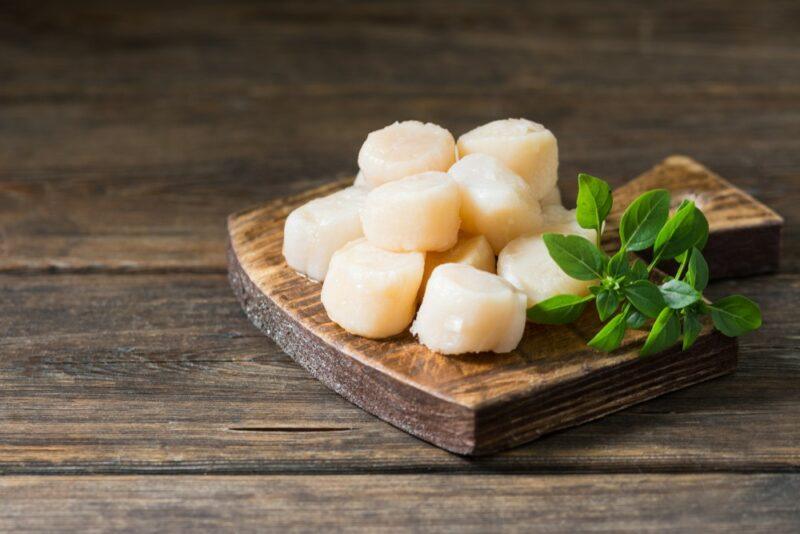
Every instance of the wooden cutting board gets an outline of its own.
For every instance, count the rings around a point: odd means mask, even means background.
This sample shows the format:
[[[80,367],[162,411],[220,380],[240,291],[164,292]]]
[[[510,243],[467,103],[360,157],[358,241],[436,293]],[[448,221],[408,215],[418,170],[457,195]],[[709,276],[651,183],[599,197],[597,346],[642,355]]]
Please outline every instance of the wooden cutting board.
[[[620,349],[608,355],[585,346],[599,327],[595,313],[587,313],[575,324],[563,326],[527,325],[521,345],[511,353],[446,356],[431,352],[406,333],[386,340],[370,340],[348,334],[329,320],[319,300],[321,285],[297,274],[285,264],[281,253],[284,221],[291,210],[309,200],[350,185],[350,180],[334,183],[229,216],[229,282],[249,319],[310,373],[339,394],[369,412],[422,439],[453,452],[472,455],[485,454],[521,444],[558,429],[585,422],[652,398],[735,370],[737,359],[737,343],[706,326],[693,348],[682,353],[677,346],[643,359],[637,354],[645,335],[637,331],[629,332]],[[674,156],[614,192],[614,211],[609,220],[609,233],[614,233],[622,210],[642,191],[657,187],[669,189],[676,204],[685,198],[694,198],[709,220],[711,235],[706,249],[712,275],[740,275],[777,269],[781,218],[773,211],[687,157]],[[612,238],[604,246],[615,247]]]

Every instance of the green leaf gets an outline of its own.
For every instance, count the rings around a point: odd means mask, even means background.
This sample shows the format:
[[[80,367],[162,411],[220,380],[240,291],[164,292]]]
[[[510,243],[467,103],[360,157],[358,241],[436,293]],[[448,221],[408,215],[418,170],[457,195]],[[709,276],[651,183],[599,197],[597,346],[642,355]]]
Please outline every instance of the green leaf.
[[[626,320],[626,314],[622,312],[613,317],[588,343],[588,345],[601,351],[610,352],[616,349],[620,346],[627,327]]]
[[[761,313],[757,304],[751,300],[739,295],[734,295],[723,298],[709,306],[712,319],[716,328],[728,337],[735,337],[756,329],[760,327],[762,323]]]
[[[625,287],[623,291],[629,302],[639,311],[646,316],[652,318],[657,317],[666,306],[663,296],[658,287],[648,280],[638,280]]]
[[[694,344],[702,329],[702,324],[696,313],[690,312],[683,317],[683,351],[689,348]]]
[[[680,324],[675,311],[669,308],[664,308],[658,316],[655,321],[640,353],[641,356],[646,356],[663,351],[671,346],[677,341],[680,336]]]
[[[661,293],[667,306],[673,309],[681,309],[693,304],[701,299],[701,294],[687,283],[674,279],[666,282],[659,287]]]
[[[646,249],[653,245],[660,230],[667,220],[669,215],[670,195],[668,191],[660,189],[647,192],[640,196],[625,210],[620,223],[619,231],[622,245],[630,251],[637,251]]]
[[[601,231],[603,222],[611,211],[613,200],[610,186],[604,181],[587,174],[581,173],[578,178],[579,186],[577,200],[576,218],[579,225],[583,228]]]
[[[620,298],[616,291],[605,289],[597,294],[596,301],[596,306],[600,320],[604,321],[616,311],[620,303]]]
[[[635,329],[639,329],[643,327],[646,322],[647,318],[646,316],[637,310],[632,310],[627,319],[627,323],[629,328]]]
[[[691,201],[685,201],[671,218],[666,222],[657,235],[654,246],[654,252],[656,256],[662,259],[674,258],[694,246],[707,239],[708,227],[704,216]]]
[[[607,265],[605,273],[613,278],[618,278],[626,276],[629,272],[628,255],[624,250],[620,250],[613,256],[612,256]]]
[[[649,277],[649,273],[647,267],[645,263],[638,259],[633,263],[630,269],[630,275],[633,279],[640,280],[647,280]]]
[[[693,246],[701,251],[705,246],[707,242],[709,234],[709,225],[707,219],[703,213],[699,208],[695,208],[693,223],[694,223],[693,233],[696,237]]]
[[[533,322],[543,324],[565,324],[573,322],[578,319],[583,312],[587,303],[595,297],[591,295],[583,297],[565,294],[552,297],[538,303],[527,310],[527,318]]]
[[[709,278],[709,274],[708,265],[701,252],[697,248],[693,248],[689,260],[687,273],[685,279],[694,289],[701,292],[706,288]]]
[[[580,280],[595,280],[601,278],[607,260],[605,255],[593,244],[582,236],[553,234],[548,233],[543,235],[543,239],[551,257],[566,274],[573,278]]]

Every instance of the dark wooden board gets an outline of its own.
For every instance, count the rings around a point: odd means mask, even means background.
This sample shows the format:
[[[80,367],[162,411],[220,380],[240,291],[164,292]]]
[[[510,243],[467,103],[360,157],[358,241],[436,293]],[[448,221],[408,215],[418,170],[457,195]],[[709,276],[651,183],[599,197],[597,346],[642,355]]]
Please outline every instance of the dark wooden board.
[[[611,475],[601,478],[590,475],[561,476],[429,475],[358,476],[226,476],[204,477],[153,476],[115,476],[3,477],[0,482],[0,531],[133,531],[137,532],[230,531],[336,531],[512,532],[522,531],[570,532],[583,531],[638,532],[795,532],[800,526],[800,509],[795,501],[800,488],[799,474]]]
[[[329,320],[318,298],[321,285],[296,274],[284,263],[281,250],[285,217],[299,204],[342,187],[340,181],[288,199],[275,201],[230,217],[229,277],[233,288],[250,320],[314,376],[355,404],[402,429],[450,451],[466,454],[485,454],[524,443],[553,430],[585,422],[664,393],[730,372],[736,367],[736,343],[706,326],[694,348],[684,352],[675,347],[651,358],[637,357],[645,334],[631,331],[620,349],[610,356],[588,349],[585,344],[599,327],[592,313],[570,327],[543,327],[529,324],[520,347],[507,355],[468,355],[453,357],[436,354],[419,345],[408,333],[388,340],[373,341],[350,335]],[[703,201],[703,208],[712,222],[710,242],[719,234],[736,231],[751,245],[763,226],[779,233],[782,221],[774,212],[712,174],[689,158],[673,157],[640,179],[615,193],[616,217],[641,191],[642,184],[673,189],[677,201],[690,194]],[[648,179],[652,176],[668,176],[667,180]],[[713,255],[708,258],[712,264],[719,260]],[[749,264],[747,256],[738,261]]]

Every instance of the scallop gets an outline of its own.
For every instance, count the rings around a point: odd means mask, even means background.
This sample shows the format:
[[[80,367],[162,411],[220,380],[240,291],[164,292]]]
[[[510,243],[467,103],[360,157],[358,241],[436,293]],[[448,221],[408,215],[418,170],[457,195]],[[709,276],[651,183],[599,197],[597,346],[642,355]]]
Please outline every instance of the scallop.
[[[456,182],[445,172],[426,172],[384,184],[369,192],[362,214],[363,229],[366,237],[372,244],[391,251],[441,251],[449,249],[456,244],[460,222],[460,193]]]
[[[416,307],[416,296],[422,279],[424,267],[424,254],[419,252],[396,253],[378,248],[364,239],[360,239],[347,244],[333,255],[327,275],[323,284],[321,295],[322,304],[331,320],[350,333],[374,339],[389,337],[402,332],[412,321]]]
[[[496,158],[482,154],[471,154],[461,159],[449,169],[449,174],[458,184],[461,197],[461,218],[463,231],[477,235],[485,235],[496,254],[509,242],[517,237],[537,233],[542,223],[540,206],[531,189],[525,181],[505,166]]]
[[[418,337],[419,341],[431,350],[445,354],[455,354],[490,351],[500,353],[510,352],[518,345],[523,334],[526,320],[526,298],[510,284],[496,275],[485,272],[468,265],[451,263],[437,266],[432,273],[419,311],[410,331]]]
[[[481,153],[494,156],[529,183],[537,199],[543,198],[556,184],[558,172],[558,152],[557,141],[554,135],[542,125],[525,119],[507,119],[494,121],[474,129],[462,135],[458,140],[457,147],[459,155],[463,157],[470,154]]]
[[[594,243],[596,239],[597,234],[595,230],[582,228],[578,223],[576,217],[576,209],[568,210],[559,205],[543,206],[542,212],[543,220],[541,233],[553,233],[582,236]]]
[[[314,280],[321,281],[325,278],[330,260],[334,252],[349,242],[363,236],[360,213],[367,196],[367,191],[357,187],[349,187],[325,197],[312,200],[292,211],[287,218],[284,227],[283,256],[290,267]]]
[[[358,187],[366,188],[367,189],[372,189],[367,182],[362,171],[359,171],[354,179],[353,186]]]
[[[557,185],[556,185],[547,193],[540,199],[540,203],[543,209],[547,206],[562,206],[562,200],[560,191]]]
[[[483,235],[475,236],[461,234],[455,246],[443,252],[431,252],[426,254],[423,280],[419,292],[419,299],[422,299],[427,282],[432,272],[437,266],[448,263],[457,263],[469,265],[485,272],[495,274],[495,258],[494,253],[487,239]]]
[[[588,295],[589,287],[596,282],[576,280],[567,275],[551,258],[541,234],[535,236],[521,237],[509,243],[501,252],[497,261],[497,273],[527,296],[527,303],[529,307],[558,294]],[[593,241],[596,235],[595,231],[581,228],[576,222],[574,210],[567,210],[561,207],[552,207],[544,209],[545,219],[543,232],[578,235]]]
[[[372,188],[377,186],[412,175],[428,171],[446,171],[454,163],[456,155],[454,138],[449,131],[435,124],[416,121],[396,122],[384,128],[370,133],[361,148],[358,157],[358,163],[365,180]]]

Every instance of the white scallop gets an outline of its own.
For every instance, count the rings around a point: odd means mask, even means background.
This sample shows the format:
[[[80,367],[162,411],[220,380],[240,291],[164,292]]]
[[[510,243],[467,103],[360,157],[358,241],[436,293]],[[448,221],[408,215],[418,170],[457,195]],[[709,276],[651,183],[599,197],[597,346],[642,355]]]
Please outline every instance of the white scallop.
[[[562,206],[562,200],[560,191],[557,184],[553,188],[540,199],[540,203],[543,209],[547,206],[551,206],[554,205],[558,206]]]
[[[353,182],[353,186],[358,187],[366,188],[367,189],[371,189],[371,186],[367,182],[362,171],[359,170]]]
[[[509,242],[522,235],[529,235],[537,232],[541,225],[541,208],[528,184],[494,157],[482,154],[471,154],[461,159],[451,167],[448,173],[457,181],[461,195],[461,211],[462,229],[469,233],[486,236],[496,254]]]
[[[470,265],[480,270],[494,274],[496,261],[494,253],[487,239],[483,235],[475,236],[461,234],[455,246],[443,252],[430,252],[426,254],[424,275],[419,292],[419,300],[423,297],[427,282],[432,272],[437,266],[448,263],[458,263]]]
[[[411,330],[425,346],[434,351],[446,354],[455,354],[490,351],[500,353],[508,352],[517,347],[523,334],[526,320],[526,297],[497,275],[487,273],[465,264],[444,264],[435,268],[431,276],[420,308]]]
[[[349,187],[325,197],[312,200],[292,211],[287,218],[284,227],[283,254],[288,265],[297,271],[315,280],[321,281],[325,278],[329,263],[334,252],[350,241],[363,236],[360,213],[367,196],[367,191],[357,187]]]
[[[458,140],[457,146],[460,157],[475,153],[489,154],[496,157],[517,174],[527,181],[532,188],[537,199],[546,195],[556,184],[558,172],[558,149],[556,137],[543,125],[524,119],[507,119],[494,121],[474,129],[462,135]]]
[[[370,338],[384,338],[400,333],[411,323],[416,306],[416,297],[424,271],[424,254],[419,252],[401,253],[387,251],[374,246],[363,238],[347,244],[333,255],[327,276],[324,281],[321,296],[322,303],[330,319],[350,333]]]
[[[385,183],[428,171],[446,171],[455,160],[455,140],[450,132],[435,124],[416,121],[396,122],[384,128],[370,133],[361,148],[358,157],[358,163],[365,180],[373,188]]]
[[[459,209],[461,200],[457,183],[445,172],[426,172],[384,184],[369,192],[362,214],[364,234],[371,243],[385,249],[395,251],[439,251],[446,250],[454,246],[457,240],[460,223]]]
[[[587,295],[589,287],[595,282],[577,280],[568,276],[551,258],[541,235],[536,235],[519,238],[509,243],[501,252],[497,261],[497,273],[527,295],[527,303],[529,307],[548,298],[561,294]],[[575,220],[575,211],[554,206],[544,210],[545,218],[543,233],[556,233],[582,236],[594,242],[596,234],[595,230],[587,230],[580,227]]]

